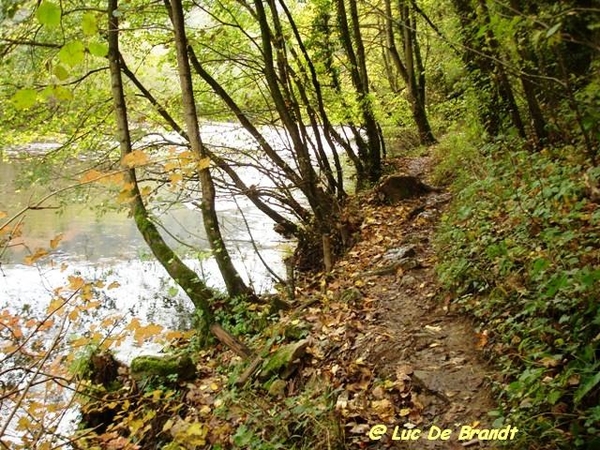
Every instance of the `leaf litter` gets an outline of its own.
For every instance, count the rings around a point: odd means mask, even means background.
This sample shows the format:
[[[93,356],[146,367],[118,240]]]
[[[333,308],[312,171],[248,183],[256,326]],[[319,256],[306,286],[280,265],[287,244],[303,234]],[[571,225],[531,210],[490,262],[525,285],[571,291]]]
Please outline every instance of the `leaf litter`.
[[[279,320],[252,339],[251,346],[266,360],[287,344],[303,341],[303,351],[293,355],[294,360],[267,382],[258,376],[252,377],[240,387],[235,384],[247,364],[222,346],[195,351],[198,379],[176,386],[176,395],[163,386],[167,393],[141,394],[133,381],[126,381],[118,398],[128,404],[116,415],[124,422],[110,425],[99,438],[105,448],[129,448],[121,444],[125,435],[138,449],[153,448],[162,441],[164,448],[253,448],[252,439],[266,440],[275,432],[268,415],[291,420],[309,416],[317,417],[329,408],[336,421],[338,440],[326,438],[313,448],[338,448],[361,449],[444,449],[465,448],[465,443],[456,440],[461,425],[488,427],[491,421],[487,413],[494,409],[487,378],[492,372],[480,358],[481,349],[487,344],[487,336],[476,333],[468,320],[452,311],[450,299],[441,297],[434,270],[436,258],[430,243],[437,221],[450,194],[437,191],[393,205],[379,205],[372,194],[356,200],[354,214],[362,215],[359,240],[330,273],[305,275],[296,285],[296,307],[280,313]],[[428,170],[428,158],[403,158],[395,161],[398,167],[409,167],[415,176]],[[414,441],[392,440],[392,431],[397,425],[400,430],[423,429],[423,437]],[[446,441],[428,440],[424,435],[431,426],[453,430],[452,438]],[[142,416],[149,406],[155,412],[145,427],[137,427],[137,437],[130,434],[136,413]],[[370,439],[369,432],[374,425],[385,425],[388,431],[378,440]],[[264,431],[249,433],[251,423],[260,423],[264,423]],[[492,448],[494,442],[467,442],[479,448]],[[290,439],[297,438],[298,431],[289,430]],[[332,400],[328,405],[324,400],[326,391]],[[323,436],[336,434],[330,429]]]

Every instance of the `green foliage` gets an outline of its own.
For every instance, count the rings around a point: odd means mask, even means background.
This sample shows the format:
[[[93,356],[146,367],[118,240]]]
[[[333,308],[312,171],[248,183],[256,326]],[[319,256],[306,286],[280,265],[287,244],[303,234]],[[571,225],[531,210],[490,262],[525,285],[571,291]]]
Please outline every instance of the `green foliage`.
[[[226,298],[220,299],[215,302],[214,307],[216,321],[235,336],[250,335],[257,334],[271,323],[276,317],[271,313],[268,305],[258,305],[242,297],[236,297],[234,298]]]
[[[456,294],[458,304],[477,318],[489,335],[488,352],[493,355],[504,377],[496,386],[501,405],[500,415],[520,424],[522,439],[538,440],[564,447],[581,446],[598,432],[598,403],[600,399],[599,350],[600,318],[598,304],[600,296],[600,216],[597,205],[587,198],[582,175],[584,169],[577,159],[578,150],[571,148],[535,153],[507,151],[500,145],[489,145],[488,156],[471,161],[456,159],[456,169],[468,183],[458,194],[452,208],[442,222],[437,241],[440,279],[449,291]],[[480,165],[477,177],[468,167]]]
[[[252,390],[230,391],[223,397],[224,403],[217,411],[217,415],[228,418],[244,413],[246,419],[243,424],[239,425],[233,436],[234,448],[244,448],[260,450],[292,449],[294,450],[339,448],[341,435],[334,412],[335,393],[315,383],[309,383],[295,395],[276,403],[270,398],[258,395]]]
[[[433,180],[434,184],[447,184],[452,181],[455,183],[455,187],[459,187],[475,178],[480,177],[481,159],[478,148],[480,131],[477,127],[467,127],[462,123],[453,126],[449,132],[440,138],[439,144],[435,146],[433,153],[433,157],[436,163],[433,172]]]
[[[41,24],[49,27],[50,28],[56,27],[60,25],[61,17],[61,10],[59,6],[52,2],[48,1],[44,1],[40,3],[38,8],[36,12],[36,16],[38,20]]]
[[[100,351],[100,347],[96,344],[90,343],[81,350],[76,354],[74,358],[69,367],[69,372],[79,378],[83,379],[87,379],[91,378],[92,374],[93,366],[91,360],[93,355]]]

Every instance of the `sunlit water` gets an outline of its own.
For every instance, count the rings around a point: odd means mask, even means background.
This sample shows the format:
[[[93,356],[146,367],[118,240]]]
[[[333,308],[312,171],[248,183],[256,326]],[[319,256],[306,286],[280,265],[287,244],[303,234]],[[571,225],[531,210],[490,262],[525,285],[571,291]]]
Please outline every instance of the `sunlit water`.
[[[132,220],[125,211],[100,211],[101,205],[115,201],[110,198],[92,198],[92,205],[73,202],[56,209],[51,207],[59,205],[59,200],[52,198],[43,204],[51,208],[29,211],[24,217],[23,237],[12,240],[10,247],[0,256],[0,307],[44,309],[44,304],[51,300],[55,289],[65,284],[68,276],[75,274],[89,281],[104,279],[109,283],[116,281],[120,287],[102,293],[106,296],[102,307],[107,310],[126,311],[133,316],[174,328],[189,325],[189,313],[192,309],[187,297],[177,289],[162,267],[155,261]],[[235,266],[247,283],[258,292],[267,292],[273,289],[274,281],[264,263],[274,272],[283,275],[281,260],[282,253],[291,247],[273,229],[273,223],[245,199],[222,195],[218,200],[217,207],[222,231]],[[189,202],[175,204],[154,205],[153,215],[169,233],[162,232],[164,239],[184,256],[184,260],[212,287],[223,291],[224,286],[215,263],[209,256],[209,249],[202,223],[201,213]],[[17,181],[23,165],[14,159],[0,161],[0,210],[10,214],[44,195],[43,187],[17,189]],[[220,145],[233,140],[226,132],[230,125],[212,125],[204,132]],[[270,182],[251,168],[240,174],[248,184],[264,185]],[[23,264],[24,258],[39,248],[47,249],[49,254],[30,265]],[[62,237],[57,247],[51,250],[51,241],[58,236]],[[246,142],[236,134],[238,143]]]
[[[58,288],[68,285],[68,276],[77,276],[89,281],[103,280],[105,286],[94,291],[101,304],[95,312],[77,323],[79,328],[71,328],[72,336],[85,335],[87,328],[114,314],[123,316],[123,325],[135,317],[145,324],[155,323],[172,330],[190,327],[193,308],[189,300],[154,259],[127,212],[99,211],[101,205],[115,201],[110,198],[95,197],[92,204],[74,202],[61,206],[57,197],[49,200],[43,206],[56,206],[61,208],[29,211],[24,215],[23,236],[13,241],[0,257],[0,309],[40,317],[44,315]],[[236,199],[223,195],[218,200],[217,206],[223,233],[235,265],[244,279],[257,292],[271,292],[275,282],[263,262],[274,272],[283,277],[282,255],[292,246],[273,231],[273,223],[241,196]],[[163,237],[184,256],[184,261],[212,287],[223,290],[224,286],[215,262],[208,257],[208,248],[199,211],[184,199],[181,203],[164,208],[159,205],[153,209],[155,216],[177,239],[164,232]],[[0,164],[0,210],[10,215],[44,196],[49,188],[45,186],[17,186],[23,167],[14,153],[5,152]],[[256,146],[248,135],[229,124],[214,124],[203,127],[203,138],[213,145],[231,146],[235,144],[248,150]],[[148,342],[140,344],[132,339],[128,339],[116,349],[118,358],[127,364],[137,355],[159,352],[160,346]],[[238,172],[248,185],[270,186],[270,180],[258,171],[248,169]],[[273,130],[268,137],[285,157],[286,135]],[[39,248],[47,249],[49,254],[30,265],[24,264],[24,258]],[[77,416],[76,410],[70,410],[61,421],[59,431],[69,430]],[[43,154],[53,147],[43,145],[29,150]],[[51,248],[51,243],[59,234],[62,238],[56,248]],[[0,408],[0,419],[6,418],[7,410]],[[61,187],[59,181],[50,188]],[[20,433],[14,432],[16,442]]]

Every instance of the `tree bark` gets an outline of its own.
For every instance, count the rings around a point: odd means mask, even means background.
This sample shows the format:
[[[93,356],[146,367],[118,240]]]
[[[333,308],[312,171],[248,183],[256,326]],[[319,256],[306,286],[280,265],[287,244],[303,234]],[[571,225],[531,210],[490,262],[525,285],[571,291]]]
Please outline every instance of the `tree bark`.
[[[364,49],[358,16],[356,0],[349,0],[350,18],[350,27],[348,19],[345,0],[336,0],[336,9],[341,42],[349,62],[351,79],[355,90],[358,106],[361,112],[363,124],[367,138],[366,146],[361,145],[361,140],[357,140],[359,151],[359,155],[363,161],[368,182],[374,185],[379,179],[382,172],[381,162],[382,146],[382,140],[373,111],[369,96],[369,83],[364,53]],[[358,184],[362,180],[357,180]]]
[[[150,218],[142,199],[141,193],[138,186],[135,169],[131,168],[125,172],[126,184],[131,185],[130,196],[130,208],[137,227],[153,254],[171,277],[184,291],[193,303],[196,309],[201,312],[205,327],[205,332],[207,332],[214,319],[209,303],[214,297],[215,293],[187,266],[181,260],[166,243]],[[108,55],[112,94],[117,124],[117,130],[119,145],[122,157],[126,156],[131,153],[131,142],[128,124],[127,112],[120,67],[119,40],[119,27],[118,16],[114,14],[117,10],[118,0],[109,0],[108,7],[108,37],[109,51]]]
[[[239,296],[254,297],[253,292],[246,286],[233,264],[221,234],[215,207],[215,187],[208,165],[204,166],[204,161],[209,159],[209,155],[201,140],[187,48],[187,38],[185,32],[184,16],[181,0],[171,0],[171,17],[173,24],[179,76],[183,102],[185,123],[192,152],[196,156],[199,167],[198,173],[202,194],[201,209],[204,226],[212,251],[226,286],[229,295],[233,297]]]
[[[509,111],[512,124],[521,137],[526,137],[525,129],[514,95],[512,86],[504,68],[499,59],[498,44],[489,23],[489,15],[486,5],[481,8],[477,8],[472,0],[452,0],[453,4],[461,25],[461,32],[464,50],[462,58],[467,69],[470,74],[480,102],[479,115],[483,126],[490,137],[497,136],[503,125],[503,112]],[[479,34],[479,30],[482,26],[486,27],[485,39]],[[476,14],[479,9],[483,16]]]

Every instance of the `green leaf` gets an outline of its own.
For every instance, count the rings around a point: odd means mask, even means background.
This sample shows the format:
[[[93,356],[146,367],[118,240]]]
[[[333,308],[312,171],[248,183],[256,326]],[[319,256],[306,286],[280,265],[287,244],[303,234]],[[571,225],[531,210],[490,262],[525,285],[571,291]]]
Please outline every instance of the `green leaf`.
[[[563,393],[562,391],[558,390],[553,390],[555,391],[551,391],[547,398],[548,403],[552,405],[556,404],[557,401],[562,397]]]
[[[32,107],[36,102],[37,95],[37,91],[33,89],[29,88],[25,88],[20,90],[16,92],[12,98],[12,102],[14,106],[18,109],[26,109]]]
[[[107,56],[108,52],[108,46],[105,44],[98,42],[93,42],[88,45],[88,49],[90,53],[94,56],[100,57],[104,57]]]
[[[55,103],[59,101],[65,101],[70,100],[74,97],[71,91],[63,86],[53,85],[55,86],[48,86],[41,91],[37,96]]]
[[[574,399],[575,404],[580,403],[583,398],[600,382],[600,372],[597,372],[594,376],[589,378],[581,385],[579,389],[575,392]]]
[[[65,67],[61,65],[56,65],[53,70],[53,74],[61,81],[63,81],[67,79],[70,75],[68,71]]]
[[[82,24],[82,30],[85,35],[90,36],[97,34],[98,28],[97,21],[93,13],[88,12],[83,15]]]
[[[62,86],[55,86],[53,89],[53,95],[57,100],[62,101],[66,101],[70,100],[74,97],[73,96],[72,92],[68,89]]]
[[[59,6],[52,2],[46,1],[42,1],[38,8],[36,12],[36,16],[39,22],[43,25],[50,27],[56,27],[60,24],[61,18],[61,10]]]
[[[83,62],[85,55],[85,48],[83,44],[79,41],[74,41],[66,44],[62,47],[58,54],[58,59],[63,63],[68,65],[72,67]]]
[[[555,34],[561,27],[562,25],[563,24],[559,22],[550,28],[546,33],[546,38],[548,38]]]

